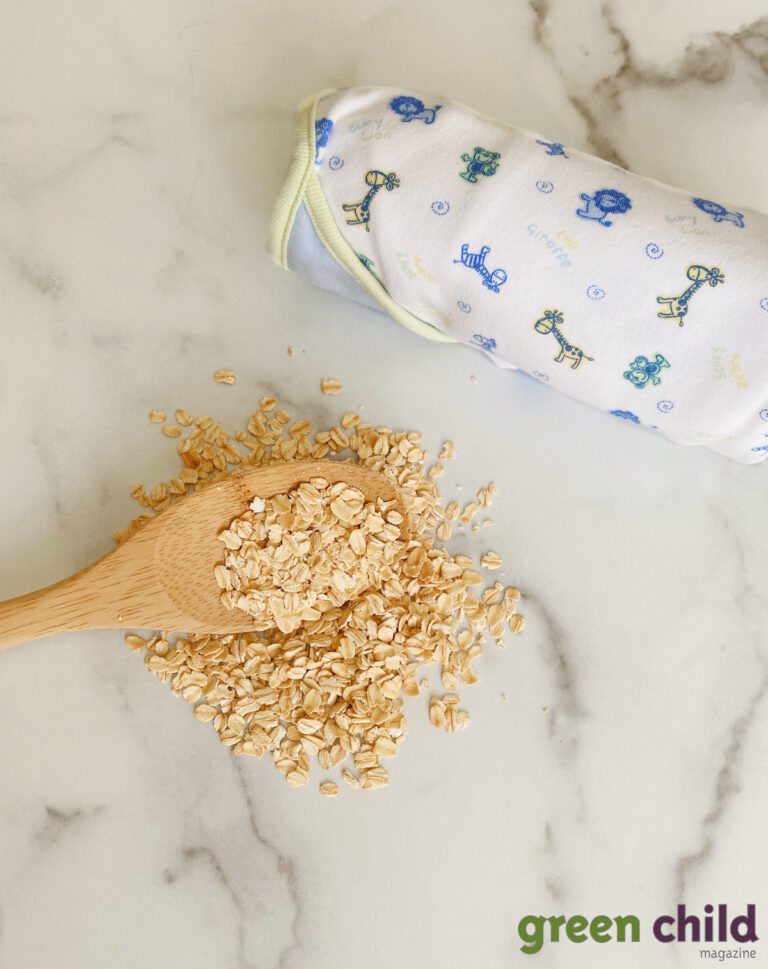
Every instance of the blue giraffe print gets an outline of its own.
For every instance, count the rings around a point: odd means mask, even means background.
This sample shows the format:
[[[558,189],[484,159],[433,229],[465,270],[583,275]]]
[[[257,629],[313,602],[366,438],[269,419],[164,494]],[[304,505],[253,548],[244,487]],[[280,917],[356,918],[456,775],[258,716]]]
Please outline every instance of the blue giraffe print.
[[[691,200],[694,205],[702,211],[712,216],[714,223],[720,223],[726,221],[732,223],[740,228],[744,228],[744,221],[743,214],[736,212],[730,212],[723,206],[718,203],[708,200],[700,198],[692,198]]]
[[[630,210],[632,206],[629,198],[622,192],[611,189],[600,189],[591,196],[583,192],[580,196],[581,200],[586,203],[583,207],[576,210],[576,214],[581,218],[594,221],[607,227],[614,223],[606,217],[610,214],[621,214]]]
[[[366,172],[364,178],[366,185],[371,186],[359,202],[347,203],[342,204],[343,210],[353,214],[345,219],[348,225],[363,225],[366,231],[369,231],[370,211],[371,202],[377,193],[383,188],[389,192],[400,186],[400,181],[396,172],[386,172],[372,168]]]
[[[714,287],[725,282],[725,277],[718,267],[708,267],[698,264],[693,264],[687,267],[686,274],[691,283],[680,296],[674,297],[657,296],[657,303],[666,304],[666,310],[657,311],[657,317],[662,318],[677,319],[680,327],[684,325],[691,298],[702,286],[707,285]]]
[[[456,263],[460,263],[471,269],[475,270],[481,276],[483,285],[492,292],[499,293],[501,287],[507,280],[507,272],[500,268],[490,272],[485,266],[485,258],[491,250],[489,246],[483,246],[478,253],[470,253],[468,244],[464,243],[461,248],[461,257],[452,261]]]
[[[641,424],[639,417],[632,412],[625,410],[616,409],[610,411],[610,414],[626,420],[632,421],[637,424]]]
[[[536,143],[547,148],[546,154],[553,156],[561,156],[566,158],[570,157],[565,152],[563,144],[556,142],[550,142],[543,140],[537,139]]]
[[[315,120],[315,163],[319,164],[321,153],[321,149],[327,145],[334,124],[332,120],[326,117]]]
[[[406,122],[410,122],[416,120],[420,120],[427,124],[433,124],[435,120],[437,111],[443,106],[438,104],[431,108],[426,108],[423,102],[418,98],[411,96],[398,96],[391,99],[389,103],[390,109],[401,117],[401,121]]]
[[[592,357],[587,355],[581,348],[569,342],[559,326],[564,322],[564,316],[562,311],[558,309],[546,309],[540,318],[534,322],[533,327],[538,333],[545,335],[552,334],[555,338],[559,346],[559,353],[553,358],[555,362],[570,362],[571,369],[578,369],[581,364],[586,361],[595,361]]]

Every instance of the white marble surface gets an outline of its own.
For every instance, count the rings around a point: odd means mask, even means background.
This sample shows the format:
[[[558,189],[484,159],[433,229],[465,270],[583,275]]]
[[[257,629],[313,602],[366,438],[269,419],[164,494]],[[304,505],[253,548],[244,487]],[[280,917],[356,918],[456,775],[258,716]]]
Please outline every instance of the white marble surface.
[[[501,489],[492,544],[510,563],[505,576],[523,587],[527,628],[504,652],[491,649],[478,665],[481,682],[465,691],[472,729],[451,738],[430,728],[418,700],[410,702],[410,735],[384,792],[325,800],[314,789],[290,790],[269,763],[233,759],[112,632],[67,635],[12,649],[0,655],[0,966],[9,969],[168,967],[234,969],[480,968],[685,966],[700,963],[698,945],[662,945],[650,939],[649,920],[680,903],[758,905],[758,932],[768,932],[766,813],[768,556],[767,467],[742,467],[701,449],[681,448],[493,367],[473,350],[423,342],[383,317],[308,286],[270,264],[264,248],[269,211],[288,162],[293,108],[304,95],[326,86],[390,83],[436,92],[708,197],[768,210],[768,20],[761,0],[532,1],[267,3],[262,0],[27,1],[0,10],[0,404],[3,417],[1,598],[13,596],[73,572],[103,552],[134,511],[127,492],[136,479],[151,483],[173,470],[173,445],[145,420],[151,406],[211,412],[234,426],[262,394],[278,390],[289,410],[330,418],[360,403],[374,422],[422,429],[433,448],[448,435],[460,448],[454,478],[468,491],[494,477]],[[640,944],[556,943],[528,958],[515,931],[522,915],[638,914],[644,935]],[[322,399],[317,384],[329,373],[345,382],[343,397]],[[234,389],[213,384],[212,370],[231,365],[240,376]]]

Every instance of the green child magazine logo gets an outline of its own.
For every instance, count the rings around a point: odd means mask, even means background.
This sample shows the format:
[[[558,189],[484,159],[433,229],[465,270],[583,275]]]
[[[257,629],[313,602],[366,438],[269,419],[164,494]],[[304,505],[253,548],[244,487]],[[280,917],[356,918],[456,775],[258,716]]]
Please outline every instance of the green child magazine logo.
[[[700,944],[699,956],[705,960],[756,959],[756,949],[744,948],[745,944],[757,942],[759,938],[756,931],[756,906],[748,903],[746,914],[739,914],[729,919],[727,905],[705,905],[702,915],[688,913],[685,904],[679,904],[674,915],[662,914],[653,920],[649,934],[654,941],[661,943],[691,942]],[[526,915],[518,922],[518,934],[521,941],[521,951],[531,955],[540,952],[545,944],[567,941],[573,943],[639,942],[641,938],[641,923],[636,915],[617,916],[597,915],[591,918],[581,915],[534,916]],[[732,949],[710,947],[712,942],[736,944]]]
[[[545,917],[528,915],[522,918],[518,925],[518,933],[523,944],[520,949],[527,954],[534,954],[540,951],[546,942],[558,942],[562,939],[577,943],[585,942],[589,939],[599,943],[604,943],[612,941],[623,942],[629,941],[636,942],[640,940],[640,921],[635,915],[613,917],[598,915],[590,919],[582,915]]]

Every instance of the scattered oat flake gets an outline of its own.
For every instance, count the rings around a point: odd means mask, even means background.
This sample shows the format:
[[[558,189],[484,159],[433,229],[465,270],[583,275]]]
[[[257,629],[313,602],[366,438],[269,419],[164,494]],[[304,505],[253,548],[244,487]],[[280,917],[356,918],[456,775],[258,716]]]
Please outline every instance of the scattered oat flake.
[[[471,374],[470,379],[473,384],[477,384],[478,382],[478,380],[476,376]]]
[[[295,351],[294,347],[290,346],[289,346],[287,350],[288,355],[289,357],[293,357],[295,353]]]
[[[178,424],[184,426],[191,426],[193,423],[193,419],[190,413],[182,409],[177,409],[175,412],[175,419]]]
[[[482,555],[481,560],[481,564],[483,568],[491,570],[500,569],[503,565],[503,559],[497,553],[489,551]]]
[[[339,380],[332,378],[324,378],[321,382],[321,390],[324,395],[338,395],[343,389],[343,385]]]
[[[214,375],[214,379],[216,382],[230,385],[234,385],[237,379],[235,373],[230,370],[217,370]]]
[[[149,418],[152,423],[163,423],[166,419],[166,415],[163,411],[157,410],[153,410],[149,412]]]
[[[335,782],[328,781],[320,783],[319,787],[320,793],[325,796],[329,797],[333,797],[337,796],[339,792],[337,784]]]
[[[165,425],[162,429],[162,433],[167,437],[171,438],[175,438],[180,437],[182,433],[181,429],[178,425],[174,424]]]

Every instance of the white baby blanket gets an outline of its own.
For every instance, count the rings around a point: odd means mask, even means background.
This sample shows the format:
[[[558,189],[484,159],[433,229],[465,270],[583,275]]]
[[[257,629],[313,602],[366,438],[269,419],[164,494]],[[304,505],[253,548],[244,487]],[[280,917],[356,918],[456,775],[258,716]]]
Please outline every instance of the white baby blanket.
[[[739,462],[754,463],[768,457],[768,216],[691,195],[443,99],[390,89],[353,89],[319,94],[300,105],[295,124],[294,160],[272,220],[270,247],[274,259],[325,287],[381,308],[412,329],[434,339],[455,340],[476,346],[502,366],[521,368],[538,380],[632,423],[654,428],[678,443],[704,445]]]

